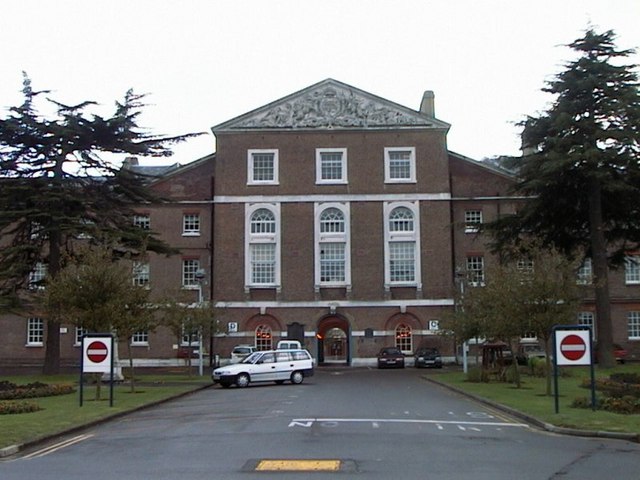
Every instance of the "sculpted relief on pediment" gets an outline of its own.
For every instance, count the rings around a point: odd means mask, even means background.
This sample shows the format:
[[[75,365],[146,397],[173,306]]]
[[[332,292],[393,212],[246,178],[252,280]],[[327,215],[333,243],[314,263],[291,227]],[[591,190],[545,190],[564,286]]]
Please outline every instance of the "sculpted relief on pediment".
[[[283,101],[264,111],[255,113],[248,118],[243,119],[234,124],[232,128],[348,128],[358,128],[394,126],[409,126],[432,125],[424,117],[407,109],[405,111],[356,93],[351,90],[332,85],[326,85],[316,89],[302,94],[289,100]]]

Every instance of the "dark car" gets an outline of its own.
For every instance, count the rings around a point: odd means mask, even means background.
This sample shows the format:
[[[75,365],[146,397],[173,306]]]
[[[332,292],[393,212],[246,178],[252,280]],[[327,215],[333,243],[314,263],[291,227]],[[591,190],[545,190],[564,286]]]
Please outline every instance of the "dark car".
[[[414,364],[416,368],[427,367],[438,368],[442,368],[442,358],[438,349],[436,348],[421,348],[416,351],[415,356],[415,362]]]
[[[613,350],[613,354],[616,362],[621,364],[625,363],[627,355],[627,351],[620,345],[616,343],[612,344]],[[595,361],[597,364],[598,350],[598,344],[594,342],[594,355]]]
[[[381,349],[377,356],[377,362],[378,368],[404,368],[405,363],[405,359],[404,355],[398,348],[394,347],[386,347]]]

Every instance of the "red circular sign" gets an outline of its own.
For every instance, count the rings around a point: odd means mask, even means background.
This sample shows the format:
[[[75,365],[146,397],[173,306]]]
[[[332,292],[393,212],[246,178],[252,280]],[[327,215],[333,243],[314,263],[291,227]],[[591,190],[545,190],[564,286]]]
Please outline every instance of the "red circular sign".
[[[575,335],[571,334],[563,338],[560,344],[560,351],[563,356],[567,359],[571,361],[576,361],[581,359],[585,355],[587,348],[585,343],[582,337]]]
[[[87,358],[91,361],[95,363],[101,363],[107,358],[108,354],[108,348],[103,342],[99,341],[94,341],[88,345],[87,350]]]

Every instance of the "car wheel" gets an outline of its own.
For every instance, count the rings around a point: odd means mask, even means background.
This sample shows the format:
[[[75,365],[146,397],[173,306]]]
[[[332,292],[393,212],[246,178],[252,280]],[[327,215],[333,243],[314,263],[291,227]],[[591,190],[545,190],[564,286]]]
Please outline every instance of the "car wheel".
[[[304,379],[304,375],[300,371],[296,371],[291,374],[291,382],[294,384],[300,384],[302,383]]]
[[[284,380],[277,380],[274,382],[278,385],[280,385],[284,384]]]
[[[244,373],[237,375],[236,381],[236,385],[241,388],[247,387],[249,385],[250,381],[249,375],[245,373]]]

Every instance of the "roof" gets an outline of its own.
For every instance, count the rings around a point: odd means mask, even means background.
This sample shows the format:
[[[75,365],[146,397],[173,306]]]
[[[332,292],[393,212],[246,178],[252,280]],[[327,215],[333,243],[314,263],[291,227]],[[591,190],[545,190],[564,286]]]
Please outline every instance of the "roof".
[[[214,134],[239,131],[340,129],[347,130],[403,128],[440,129],[445,131],[451,128],[449,124],[426,114],[403,106],[333,79],[327,79],[299,91],[213,127]]]

